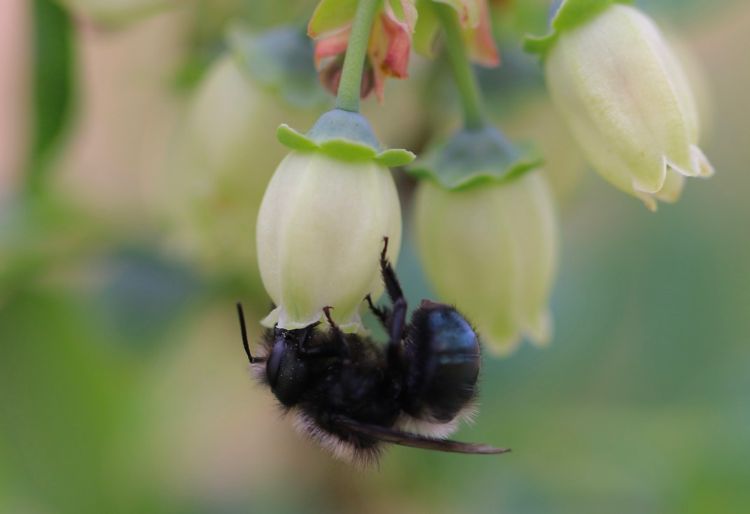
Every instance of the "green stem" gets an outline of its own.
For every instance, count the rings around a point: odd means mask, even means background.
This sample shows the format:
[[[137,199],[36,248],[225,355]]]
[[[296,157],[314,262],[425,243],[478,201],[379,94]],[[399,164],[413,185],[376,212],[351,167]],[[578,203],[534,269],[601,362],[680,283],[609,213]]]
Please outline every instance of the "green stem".
[[[456,85],[460,96],[464,118],[464,124],[467,129],[480,129],[485,123],[482,108],[482,101],[481,94],[471,62],[468,57],[457,15],[454,9],[448,5],[441,3],[435,3],[434,7],[445,33],[446,41],[446,49]]]
[[[371,31],[375,15],[381,0],[359,0],[350,35],[344,60],[342,73],[338,89],[336,104],[337,108],[353,112],[359,112],[359,105],[362,76]]]
[[[32,105],[31,113],[32,117],[30,142],[25,164],[25,192],[32,195],[43,191],[46,187],[59,146],[63,141],[74,109],[75,91],[75,62],[76,50],[73,44],[74,40],[75,28],[68,12],[59,4],[51,0],[35,0],[30,3],[30,13],[33,17],[32,44],[30,85]]]

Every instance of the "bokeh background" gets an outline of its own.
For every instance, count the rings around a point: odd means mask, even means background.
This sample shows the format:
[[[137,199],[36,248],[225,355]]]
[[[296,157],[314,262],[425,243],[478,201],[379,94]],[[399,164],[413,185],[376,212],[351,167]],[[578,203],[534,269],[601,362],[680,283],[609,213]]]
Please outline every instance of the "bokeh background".
[[[259,283],[253,255],[253,218],[265,183],[284,150],[273,139],[274,128],[284,120],[304,130],[327,103],[287,94],[276,80],[227,60],[226,30],[241,23],[244,36],[284,23],[304,24],[315,2],[280,0],[165,1],[7,0],[0,3],[0,512],[9,514],[88,513],[455,513],[745,513],[750,509],[750,148],[750,4],[743,0],[702,1],[658,0],[638,2],[669,32],[690,63],[706,120],[703,146],[718,171],[710,181],[689,181],[682,201],[653,214],[588,171],[546,99],[538,65],[518,50],[521,33],[544,28],[547,7],[543,1],[494,1],[497,34],[505,61],[502,69],[480,73],[494,118],[514,139],[535,142],[547,156],[547,170],[558,197],[563,250],[552,306],[557,329],[553,344],[546,350],[525,346],[507,359],[485,358],[480,414],[474,426],[464,426],[456,437],[513,447],[514,453],[498,458],[468,457],[392,448],[375,471],[353,470],[299,437],[279,415],[268,392],[250,380],[232,304],[243,299],[253,321],[265,315],[268,301]],[[456,120],[452,91],[441,64],[415,59],[412,80],[389,84],[384,106],[368,100],[366,108],[384,142],[417,150]],[[399,172],[407,231],[398,269],[411,302],[430,295],[408,230],[412,184]]]

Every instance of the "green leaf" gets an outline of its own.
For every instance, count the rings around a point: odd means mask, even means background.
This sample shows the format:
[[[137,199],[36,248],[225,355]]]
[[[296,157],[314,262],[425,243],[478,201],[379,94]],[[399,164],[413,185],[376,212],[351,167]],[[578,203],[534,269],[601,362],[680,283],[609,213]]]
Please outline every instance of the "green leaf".
[[[357,4],[357,0],[321,0],[317,6],[310,20],[308,27],[308,35],[314,38],[331,31],[338,29],[352,21],[356,12]]]
[[[320,84],[317,71],[314,66],[312,41],[305,35],[303,30],[295,26],[285,26],[258,34],[244,27],[234,26],[227,31],[227,45],[241,67],[250,79],[256,82],[262,87],[278,95],[290,105],[304,109],[318,108],[330,102],[330,97]]]
[[[43,188],[50,165],[67,127],[73,110],[75,83],[74,78],[74,66],[73,29],[70,17],[65,10],[51,0],[34,0],[32,5],[33,23],[32,114],[32,128],[30,149],[26,164],[26,188],[28,192],[37,192]]]
[[[478,130],[461,129],[444,144],[434,146],[424,157],[419,159],[407,172],[419,179],[433,180],[447,190],[463,190],[483,184],[500,182],[512,180],[526,172],[541,166],[543,160],[529,152],[525,155],[517,149],[493,126],[486,126]]]
[[[544,58],[552,47],[562,32],[574,29],[584,24],[610,6],[617,3],[630,4],[633,0],[564,0],[550,22],[551,30],[547,35],[539,36],[527,35],[524,42],[524,49],[528,52],[537,54]]]

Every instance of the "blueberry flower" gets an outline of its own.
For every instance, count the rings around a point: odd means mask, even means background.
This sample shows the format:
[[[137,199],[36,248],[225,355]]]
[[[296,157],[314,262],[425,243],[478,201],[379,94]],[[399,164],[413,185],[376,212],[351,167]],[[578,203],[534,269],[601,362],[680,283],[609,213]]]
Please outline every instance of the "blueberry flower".
[[[265,193],[258,216],[257,231],[258,261],[263,282],[276,307],[262,323],[267,326],[294,329],[305,327],[321,319],[324,307],[333,306],[333,317],[344,330],[357,331],[360,327],[358,311],[366,295],[380,296],[382,289],[377,259],[385,237],[389,237],[388,256],[391,261],[396,261],[401,239],[401,213],[397,191],[388,167],[408,163],[414,155],[403,150],[381,151],[366,119],[357,113],[336,109],[323,116],[305,136],[284,125],[278,130],[279,139],[292,150],[279,165]]]
[[[700,126],[696,104],[684,70],[652,20],[635,8],[610,0],[589,1],[565,0],[552,21],[553,32],[544,38],[528,40],[526,47],[543,55],[548,88],[552,98],[591,165],[606,179],[618,188],[641,199],[650,209],[656,210],[657,200],[673,202],[679,198],[686,177],[709,177],[714,170],[698,146]]]

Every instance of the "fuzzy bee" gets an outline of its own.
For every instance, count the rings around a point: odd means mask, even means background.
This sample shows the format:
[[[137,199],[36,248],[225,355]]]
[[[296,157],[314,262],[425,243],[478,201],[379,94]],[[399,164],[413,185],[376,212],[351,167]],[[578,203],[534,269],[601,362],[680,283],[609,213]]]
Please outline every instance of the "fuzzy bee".
[[[497,454],[510,451],[486,445],[458,442],[444,438],[457,429],[458,423],[474,414],[480,363],[480,346],[477,335],[468,321],[451,306],[424,300],[412,316],[410,323],[406,324],[407,304],[393,268],[386,258],[387,238],[380,259],[381,272],[392,306],[388,308],[375,306],[370,297],[366,298],[369,307],[385,328],[390,340],[385,346],[365,337],[343,333],[330,317],[330,306],[324,309],[328,325],[327,331],[317,323],[300,330],[268,329],[263,336],[263,354],[251,355],[241,304],[237,304],[244,348],[255,376],[270,388],[285,411],[295,415],[295,427],[341,459],[363,464],[376,461],[385,443],[440,451],[473,454]]]

